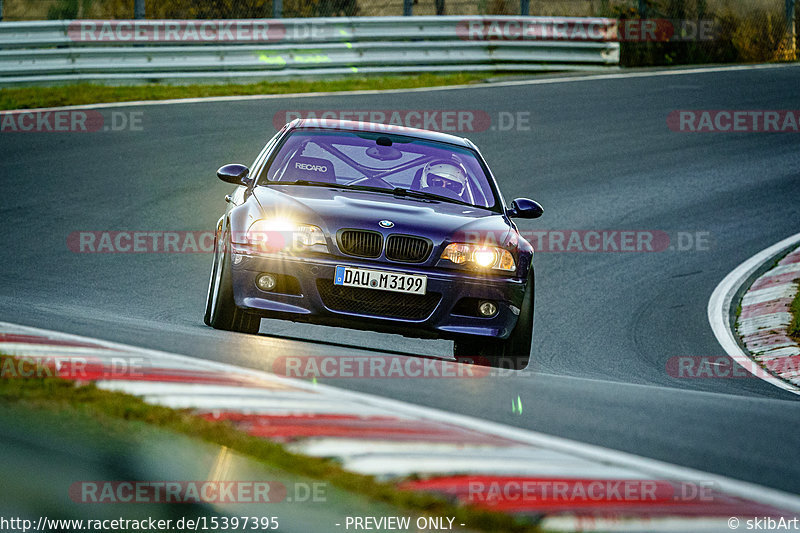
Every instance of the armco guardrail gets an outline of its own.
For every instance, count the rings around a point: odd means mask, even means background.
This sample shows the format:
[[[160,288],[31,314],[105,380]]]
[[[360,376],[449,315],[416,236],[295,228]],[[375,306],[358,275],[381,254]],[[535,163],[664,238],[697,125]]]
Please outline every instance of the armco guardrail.
[[[0,23],[0,86],[10,86],[83,82],[118,83],[235,81],[310,76],[412,72],[578,70],[618,65],[620,45],[615,41],[617,20],[595,18],[509,17],[430,17],[372,17],[254,20],[177,20],[95,21],[91,20],[14,22]]]

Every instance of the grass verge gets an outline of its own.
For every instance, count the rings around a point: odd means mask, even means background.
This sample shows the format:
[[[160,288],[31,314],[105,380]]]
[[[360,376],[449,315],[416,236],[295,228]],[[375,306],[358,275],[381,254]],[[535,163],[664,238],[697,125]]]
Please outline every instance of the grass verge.
[[[433,494],[397,490],[393,484],[376,480],[372,477],[346,471],[333,461],[291,453],[279,444],[246,434],[227,422],[210,421],[193,414],[190,410],[179,410],[148,404],[137,397],[123,393],[99,389],[93,383],[83,384],[55,377],[16,377],[11,379],[0,379],[0,405],[12,405],[59,414],[70,413],[92,419],[100,428],[119,427],[120,423],[127,424],[127,431],[135,431],[139,424],[144,423],[231,449],[273,468],[277,468],[289,473],[321,480],[350,492],[409,511],[455,517],[459,523],[466,523],[470,529],[492,532],[526,533],[539,531],[536,527],[522,520],[503,514],[457,505]],[[15,364],[14,358],[0,354],[0,369],[6,369]],[[39,374],[47,376],[47,371]],[[9,376],[4,370],[2,375]]]
[[[85,84],[51,87],[0,88],[0,109],[7,110],[130,101],[176,99],[201,97],[320,92],[333,92],[361,90],[401,89],[476,83],[495,77],[494,73],[461,73],[449,74],[424,74],[409,76],[396,76],[349,78],[316,81],[298,80],[273,82],[269,81],[247,84],[171,85],[156,84],[133,86],[112,86]]]
[[[790,307],[790,311],[792,315],[792,320],[788,329],[788,335],[796,341],[800,342],[800,287],[794,298]],[[795,281],[800,283],[800,279]]]

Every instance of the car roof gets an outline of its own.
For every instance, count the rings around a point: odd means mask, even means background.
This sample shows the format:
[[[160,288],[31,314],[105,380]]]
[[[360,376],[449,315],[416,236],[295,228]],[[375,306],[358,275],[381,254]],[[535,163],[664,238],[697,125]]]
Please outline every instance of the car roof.
[[[395,125],[389,125],[378,123],[332,119],[296,119],[289,124],[289,129],[326,129],[359,132],[383,132],[409,136],[427,140],[442,142],[469,148],[475,147],[468,139],[453,135],[427,130]]]

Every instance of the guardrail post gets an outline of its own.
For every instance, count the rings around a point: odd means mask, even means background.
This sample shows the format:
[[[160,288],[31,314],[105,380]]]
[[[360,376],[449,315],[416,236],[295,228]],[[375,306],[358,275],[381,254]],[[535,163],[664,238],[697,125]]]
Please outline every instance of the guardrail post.
[[[520,15],[523,16],[528,16],[529,14],[529,0],[520,0]]]
[[[145,19],[145,0],[134,0],[134,19]]]
[[[282,0],[273,0],[272,7],[272,17],[275,18],[282,18]]]
[[[403,5],[403,16],[412,16],[413,6],[413,0],[404,0]]]

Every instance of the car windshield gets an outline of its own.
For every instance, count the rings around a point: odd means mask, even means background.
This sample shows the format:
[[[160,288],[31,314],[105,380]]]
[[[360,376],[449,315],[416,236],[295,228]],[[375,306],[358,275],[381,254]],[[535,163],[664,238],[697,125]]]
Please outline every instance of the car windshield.
[[[428,196],[445,201],[460,202],[479,207],[490,208],[496,205],[495,194],[486,173],[475,152],[471,149],[450,144],[383,132],[354,132],[311,130],[296,130],[286,139],[259,179],[259,184],[296,183],[303,185],[329,184],[342,187],[382,189],[419,196]]]

